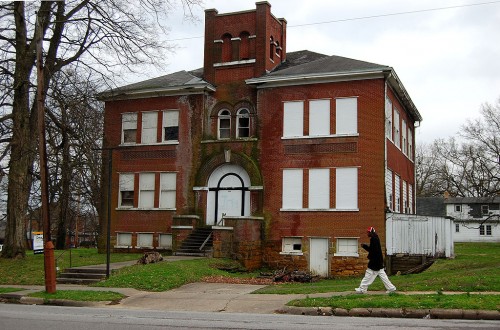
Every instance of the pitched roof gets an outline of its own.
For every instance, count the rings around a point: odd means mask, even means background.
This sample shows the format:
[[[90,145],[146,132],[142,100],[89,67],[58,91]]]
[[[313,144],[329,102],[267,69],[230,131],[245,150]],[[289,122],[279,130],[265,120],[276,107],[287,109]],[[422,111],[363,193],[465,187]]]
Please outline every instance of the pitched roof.
[[[215,89],[212,85],[202,79],[197,71],[188,72],[184,70],[135,83],[113,89],[108,90],[100,94],[99,98],[103,100],[119,99],[129,95],[143,95],[142,97],[150,96],[154,95],[158,96],[168,93],[183,91],[187,94],[196,90]]]
[[[305,50],[288,53],[285,61],[272,71],[260,77],[246,80],[247,84],[257,84],[264,88],[267,84],[287,82],[293,84],[301,83],[320,82],[325,79],[345,79],[350,76],[361,77],[367,77],[372,74],[387,78],[387,80],[413,117],[417,121],[422,121],[421,116],[393,69],[388,66],[353,59],[339,56],[330,56]],[[106,91],[100,94],[98,98],[104,101],[131,98],[141,98],[168,95],[192,94],[207,91],[215,91],[215,87],[203,79],[203,67],[192,71],[181,71]]]
[[[416,197],[416,211],[417,215],[428,216],[446,216],[446,212],[444,202],[444,197]]]
[[[490,197],[451,197],[444,200],[445,205],[446,204],[496,204],[500,203],[500,196],[492,196]]]

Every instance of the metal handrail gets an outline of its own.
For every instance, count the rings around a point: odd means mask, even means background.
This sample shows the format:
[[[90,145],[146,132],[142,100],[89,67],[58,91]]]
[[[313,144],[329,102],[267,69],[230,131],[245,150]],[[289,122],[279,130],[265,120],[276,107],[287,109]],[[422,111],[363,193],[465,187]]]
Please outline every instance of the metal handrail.
[[[210,233],[205,240],[201,246],[200,246],[199,250],[201,251],[204,247],[211,237],[213,233],[214,232],[210,232]]]
[[[63,251],[55,260],[56,267],[56,271],[59,271],[59,269],[57,265],[58,263],[58,261],[68,250],[63,250]],[[71,250],[73,249],[69,248],[69,254],[70,259],[69,261],[70,265],[70,269],[72,266],[72,257]]]

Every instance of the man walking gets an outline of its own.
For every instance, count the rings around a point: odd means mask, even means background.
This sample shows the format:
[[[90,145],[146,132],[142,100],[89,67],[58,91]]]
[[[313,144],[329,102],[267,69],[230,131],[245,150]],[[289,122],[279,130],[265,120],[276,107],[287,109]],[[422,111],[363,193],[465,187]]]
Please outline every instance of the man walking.
[[[360,284],[359,288],[356,288],[355,291],[360,294],[366,293],[368,286],[372,284],[376,277],[379,276],[383,283],[388,293],[395,292],[396,288],[390,281],[384,269],[383,255],[381,247],[380,240],[376,232],[374,227],[368,227],[367,234],[370,239],[370,245],[362,244],[361,245],[368,253],[368,257],[369,261],[367,271],[366,269],[365,275]]]

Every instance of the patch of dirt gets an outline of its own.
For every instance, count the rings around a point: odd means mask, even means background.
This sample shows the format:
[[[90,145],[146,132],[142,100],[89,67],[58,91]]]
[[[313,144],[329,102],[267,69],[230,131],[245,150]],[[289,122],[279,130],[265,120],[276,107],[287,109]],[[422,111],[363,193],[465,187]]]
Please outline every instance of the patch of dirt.
[[[274,284],[272,279],[268,278],[240,278],[220,276],[207,276],[203,278],[202,279],[203,282],[212,283],[217,283],[240,284],[244,284],[265,285],[269,285]]]

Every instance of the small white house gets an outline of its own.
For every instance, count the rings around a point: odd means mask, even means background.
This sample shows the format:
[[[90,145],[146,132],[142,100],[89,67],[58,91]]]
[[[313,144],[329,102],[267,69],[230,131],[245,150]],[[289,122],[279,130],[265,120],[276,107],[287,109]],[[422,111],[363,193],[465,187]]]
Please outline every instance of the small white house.
[[[500,242],[500,196],[494,197],[456,197],[444,199],[445,211],[446,215],[454,219],[454,242]]]

